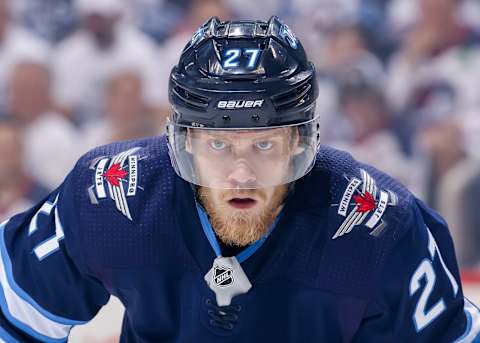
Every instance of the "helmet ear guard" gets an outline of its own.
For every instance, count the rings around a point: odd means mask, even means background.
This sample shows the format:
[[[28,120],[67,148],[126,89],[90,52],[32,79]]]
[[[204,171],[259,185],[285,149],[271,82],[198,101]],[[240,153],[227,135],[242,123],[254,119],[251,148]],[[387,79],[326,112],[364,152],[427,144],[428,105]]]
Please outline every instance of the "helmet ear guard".
[[[305,174],[312,169],[315,162],[315,157],[318,150],[320,146],[320,128],[319,117],[315,117],[317,118],[312,121],[312,125],[303,125],[298,127],[300,139],[304,141],[299,142],[299,146],[312,146],[306,141],[309,137],[313,140],[312,145],[316,147],[311,152],[313,156],[305,156],[310,152],[305,149],[300,153],[293,156],[292,161],[293,169],[299,168],[298,165],[303,164],[305,160],[311,160],[310,165],[306,169]]]
[[[188,128],[184,127],[176,126],[169,121],[166,126],[166,130],[168,150],[170,159],[173,167],[175,171],[179,176],[188,181],[191,175],[195,175],[195,170],[193,164],[193,158],[192,153],[188,151],[187,146],[187,134]]]
[[[170,158],[178,175],[188,181],[197,184],[192,147],[187,142],[189,130],[205,130],[236,131],[241,130],[252,131],[286,127],[298,127],[298,146],[290,158],[296,176],[291,182],[307,173],[313,165],[319,145],[319,128],[318,119],[315,115],[315,103],[318,93],[315,69],[312,63],[308,61],[302,45],[289,28],[276,17],[272,17],[268,22],[260,21],[230,21],[222,22],[214,16],[199,28],[183,51],[177,66],[172,69],[169,85],[169,97],[173,110],[173,115],[167,129]]]

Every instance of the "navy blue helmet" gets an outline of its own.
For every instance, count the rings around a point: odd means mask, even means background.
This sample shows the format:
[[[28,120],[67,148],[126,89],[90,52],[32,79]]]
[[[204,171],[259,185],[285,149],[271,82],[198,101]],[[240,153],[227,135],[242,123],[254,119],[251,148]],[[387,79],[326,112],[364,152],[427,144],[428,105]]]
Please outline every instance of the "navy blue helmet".
[[[306,174],[312,167],[319,144],[319,124],[315,112],[315,103],[318,93],[314,64],[308,61],[304,48],[288,26],[274,16],[268,21],[221,21],[214,17],[199,28],[182,52],[179,62],[172,70],[169,82],[169,97],[173,112],[167,126],[172,162],[179,176],[196,185],[224,188],[260,188],[292,182]],[[243,161],[255,176],[247,185],[229,184],[226,175],[230,171],[224,168],[224,175],[213,181],[199,175],[196,156],[208,158],[214,163],[220,164],[220,160],[227,161],[233,165],[239,160]],[[266,141],[258,145],[258,137],[250,136],[253,148],[244,155],[238,154],[239,134],[256,132],[257,136],[267,130],[276,130],[277,136],[281,134],[285,142],[276,144]],[[269,160],[275,154],[277,161],[288,162],[288,173],[280,179],[269,181],[259,176],[260,160]],[[222,139],[211,140],[204,134],[211,134],[224,132]],[[230,132],[232,139],[225,139],[226,131]]]

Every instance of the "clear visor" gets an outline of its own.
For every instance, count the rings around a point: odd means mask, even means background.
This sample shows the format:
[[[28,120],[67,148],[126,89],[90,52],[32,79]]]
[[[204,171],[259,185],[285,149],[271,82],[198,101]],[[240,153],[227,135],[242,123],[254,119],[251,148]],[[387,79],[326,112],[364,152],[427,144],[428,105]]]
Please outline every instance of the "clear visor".
[[[296,125],[264,129],[236,129],[224,130],[184,127],[168,123],[169,144],[172,161],[177,174],[187,181],[199,186],[222,189],[255,189],[273,187],[292,182],[302,177],[310,171],[314,163],[319,144],[319,125],[317,119],[308,122]]]

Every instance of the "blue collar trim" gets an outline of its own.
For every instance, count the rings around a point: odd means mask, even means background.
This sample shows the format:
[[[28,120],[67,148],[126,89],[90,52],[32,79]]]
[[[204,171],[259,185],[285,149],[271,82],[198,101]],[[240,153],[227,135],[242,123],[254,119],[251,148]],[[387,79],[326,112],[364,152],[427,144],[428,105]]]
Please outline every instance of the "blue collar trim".
[[[196,206],[199,217],[204,233],[208,240],[217,257],[221,257],[221,249],[216,236],[208,218],[207,214],[203,207],[196,201],[195,202]],[[247,247],[240,253],[236,257],[239,263],[243,262],[253,255],[263,244],[276,227],[278,222],[282,215],[283,209],[282,210],[273,223],[266,234],[261,238]]]

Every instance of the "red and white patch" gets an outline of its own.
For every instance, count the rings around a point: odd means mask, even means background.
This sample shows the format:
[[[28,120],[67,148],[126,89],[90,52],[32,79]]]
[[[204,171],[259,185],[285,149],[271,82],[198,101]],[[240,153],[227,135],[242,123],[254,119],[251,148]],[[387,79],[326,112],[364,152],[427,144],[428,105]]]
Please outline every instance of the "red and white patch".
[[[130,220],[133,220],[126,197],[135,197],[138,186],[138,161],[140,160],[137,153],[141,148],[137,147],[118,154],[111,158],[105,157],[95,160],[90,167],[95,170],[95,180],[94,185],[89,188],[89,193],[90,199],[93,204],[99,204],[98,199],[105,199],[109,197],[114,201],[118,210]]]
[[[123,170],[119,163],[115,163],[102,175],[106,180],[107,182],[113,186],[118,187],[120,186],[120,182],[124,180],[129,174],[127,171]]]
[[[372,229],[370,235],[377,236],[382,232],[386,225],[382,219],[386,210],[389,205],[396,205],[397,197],[393,192],[381,190],[379,193],[374,179],[363,169],[361,171],[362,180],[355,178],[351,179],[342,197],[337,213],[345,218],[345,219],[332,237],[333,240],[352,231],[355,226],[362,225],[368,217],[368,220],[364,225]]]
[[[369,212],[375,209],[376,207],[376,202],[374,197],[368,192],[367,191],[364,195],[362,194],[358,195],[354,195],[353,198],[355,202],[358,206],[357,211],[362,213]]]

